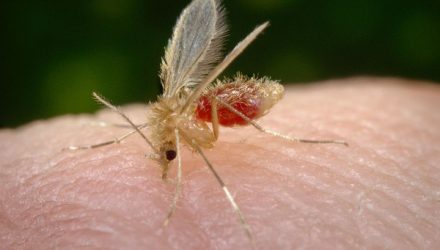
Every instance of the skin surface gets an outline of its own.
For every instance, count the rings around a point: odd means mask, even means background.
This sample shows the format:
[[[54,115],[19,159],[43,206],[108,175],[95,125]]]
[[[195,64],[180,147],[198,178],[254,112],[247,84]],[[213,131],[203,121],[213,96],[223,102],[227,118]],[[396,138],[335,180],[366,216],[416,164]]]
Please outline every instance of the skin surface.
[[[261,133],[251,127],[223,128],[215,148],[205,152],[235,197],[252,229],[258,249],[436,249],[440,243],[440,86],[427,83],[388,78],[353,78],[286,88],[286,97],[259,121],[264,126],[288,135],[314,139],[339,139],[349,141],[350,147],[338,145],[316,145],[293,143]],[[174,190],[175,166],[170,170],[170,182],[162,182],[161,170],[155,162],[145,157],[150,151],[147,144],[136,135],[121,143],[92,150],[74,151],[59,151],[65,146],[91,144],[108,140],[125,133],[127,129],[111,127],[104,128],[91,124],[97,121],[121,122],[120,117],[106,110],[93,115],[65,116],[43,121],[37,121],[12,130],[1,130],[0,135],[0,249],[60,249],[249,249],[250,245],[236,217],[218,184],[200,157],[186,148],[182,149],[183,171],[182,197],[168,227],[162,227]],[[137,123],[145,122],[146,110],[144,105],[129,105],[122,109]]]

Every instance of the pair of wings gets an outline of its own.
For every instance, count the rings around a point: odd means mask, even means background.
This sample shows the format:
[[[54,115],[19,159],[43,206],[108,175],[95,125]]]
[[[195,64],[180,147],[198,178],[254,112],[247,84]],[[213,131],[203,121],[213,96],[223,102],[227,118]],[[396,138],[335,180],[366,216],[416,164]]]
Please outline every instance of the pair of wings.
[[[193,102],[211,82],[215,80],[218,76],[268,25],[268,22],[264,23],[256,28],[243,40],[222,60],[221,55],[223,40],[226,34],[227,30],[224,19],[224,13],[219,0],[193,0],[183,11],[178,19],[173,31],[173,35],[166,48],[164,58],[162,59],[160,75],[164,91],[163,97],[171,97],[177,95],[182,88],[198,85],[189,97],[183,110]]]

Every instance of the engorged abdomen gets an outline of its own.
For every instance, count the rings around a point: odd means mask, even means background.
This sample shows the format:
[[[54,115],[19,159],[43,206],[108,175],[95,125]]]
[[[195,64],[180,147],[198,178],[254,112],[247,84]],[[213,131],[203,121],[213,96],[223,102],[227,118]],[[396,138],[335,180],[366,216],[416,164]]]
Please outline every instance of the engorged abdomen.
[[[196,118],[202,121],[208,122],[212,122],[212,101],[215,96],[222,101],[230,105],[236,110],[240,112],[250,119],[253,120],[265,115],[270,108],[279,100],[282,98],[283,92],[283,87],[278,82],[263,78],[261,79],[249,78],[239,75],[234,79],[227,83],[219,83],[215,86],[209,89],[199,98],[195,113]],[[225,126],[248,125],[247,121],[220,103],[217,102],[217,111],[219,123],[220,125]]]

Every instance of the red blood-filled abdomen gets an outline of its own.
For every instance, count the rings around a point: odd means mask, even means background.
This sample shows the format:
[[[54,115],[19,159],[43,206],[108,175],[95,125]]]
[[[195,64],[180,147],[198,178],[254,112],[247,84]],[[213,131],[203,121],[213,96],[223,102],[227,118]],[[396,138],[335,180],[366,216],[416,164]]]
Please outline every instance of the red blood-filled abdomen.
[[[212,122],[212,104],[211,106],[212,97],[215,96],[224,102],[229,104],[235,109],[243,114],[252,120],[258,118],[261,113],[261,106],[263,97],[258,89],[258,85],[251,83],[231,83],[227,84],[223,84],[211,89],[201,96],[198,102],[195,115],[196,115],[197,119],[208,122]],[[224,126],[245,125],[249,124],[243,118],[231,111],[220,103],[217,103],[217,110],[219,123]]]
[[[249,78],[239,75],[237,75],[234,80],[228,83],[220,84],[209,89],[199,98],[195,112],[195,117],[201,121],[212,122],[212,104],[213,96],[228,104],[251,120],[257,119],[267,113],[267,112],[276,102],[282,98],[284,89],[277,81],[273,81],[267,78]],[[249,123],[238,115],[217,101],[217,111],[219,123],[224,126],[246,125]]]
[[[253,119],[257,118],[259,111],[260,104],[260,100],[253,99],[239,98],[232,103],[228,103],[235,109],[239,111],[252,120]],[[247,125],[248,123],[243,118],[239,116],[220,104],[217,104],[217,111],[218,115],[219,123],[224,126]],[[200,97],[196,111],[196,117],[202,121],[211,122],[212,120],[212,113],[211,98],[206,95]]]

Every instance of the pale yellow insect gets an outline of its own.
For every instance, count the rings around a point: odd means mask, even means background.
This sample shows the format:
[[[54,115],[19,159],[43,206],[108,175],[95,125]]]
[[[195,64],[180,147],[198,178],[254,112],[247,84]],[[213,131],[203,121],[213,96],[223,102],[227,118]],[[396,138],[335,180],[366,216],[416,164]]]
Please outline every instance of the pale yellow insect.
[[[268,26],[268,22],[258,26],[231,51],[223,60],[220,53],[223,39],[227,30],[224,21],[224,14],[219,0],[193,0],[183,11],[178,19],[162,61],[160,75],[164,92],[152,106],[147,123],[140,125],[136,125],[123,113],[116,107],[95,93],[93,95],[97,100],[122,116],[134,130],[114,140],[87,146],[69,146],[71,150],[95,148],[119,142],[137,132],[150,146],[154,152],[153,157],[163,169],[162,178],[166,179],[170,163],[177,157],[177,171],[176,191],[164,224],[168,223],[175,209],[180,194],[181,176],[180,141],[186,145],[202,157],[219,183],[240,220],[241,225],[247,236],[253,244],[253,239],[251,231],[238,205],[222,180],[203,152],[202,148],[212,148],[219,135],[219,126],[245,125],[249,124],[263,132],[295,142],[318,143],[331,143],[346,144],[345,142],[332,140],[308,140],[289,137],[264,128],[257,124],[254,120],[266,114],[269,109],[283,96],[283,88],[278,82],[265,78],[250,78],[240,75],[230,80],[218,81],[213,86],[212,83],[225,68]],[[148,136],[142,132],[143,128],[148,128]],[[212,122],[212,127],[208,126],[207,122]]]

